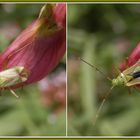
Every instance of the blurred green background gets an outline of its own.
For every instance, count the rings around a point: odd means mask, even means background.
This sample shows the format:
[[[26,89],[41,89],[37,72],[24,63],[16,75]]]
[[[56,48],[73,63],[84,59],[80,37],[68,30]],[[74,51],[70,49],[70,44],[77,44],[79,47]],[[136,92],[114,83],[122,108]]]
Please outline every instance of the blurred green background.
[[[54,71],[42,81],[28,86],[21,89],[15,90],[16,94],[21,98],[17,99],[8,91],[1,91],[2,96],[0,98],[0,136],[61,136],[65,135],[66,127],[65,101],[65,90],[66,85],[65,76],[65,57]],[[18,36],[18,34],[37,18],[40,10],[43,4],[1,4],[0,7],[0,53]]]
[[[79,56],[90,63],[96,66],[108,76],[112,78],[117,76],[118,74],[116,70],[119,66],[126,58],[136,46],[140,39],[140,4],[69,4],[68,7],[68,75],[68,135],[75,136],[140,136],[140,93],[134,89],[131,90],[132,94],[130,96],[126,87],[115,87],[111,93],[110,97],[108,98],[103,107],[94,126],[94,123],[97,110],[101,103],[105,95],[111,87],[111,83],[103,76],[100,73],[78,59]]]

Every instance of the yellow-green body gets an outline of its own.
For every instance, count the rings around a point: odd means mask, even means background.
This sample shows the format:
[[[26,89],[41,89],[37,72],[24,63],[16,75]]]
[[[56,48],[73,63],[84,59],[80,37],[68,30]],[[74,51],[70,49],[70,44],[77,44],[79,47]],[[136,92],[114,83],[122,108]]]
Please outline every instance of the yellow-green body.
[[[25,71],[25,68],[21,66],[16,66],[9,69],[7,69],[5,70],[0,72],[0,87],[1,89],[13,86],[15,86],[15,85],[26,81],[28,77],[28,73],[26,69]]]
[[[112,85],[115,86],[120,86],[118,85],[123,86],[129,86],[127,87],[136,85],[140,84],[140,77],[135,78],[134,75],[136,72],[140,72],[140,59],[137,63],[130,67],[125,70],[118,75],[118,77],[112,80]]]

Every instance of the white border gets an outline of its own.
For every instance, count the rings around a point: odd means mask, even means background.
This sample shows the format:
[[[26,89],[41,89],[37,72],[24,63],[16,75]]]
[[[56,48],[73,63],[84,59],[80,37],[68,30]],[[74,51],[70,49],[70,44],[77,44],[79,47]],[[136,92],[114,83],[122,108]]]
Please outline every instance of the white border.
[[[67,58],[68,54],[68,48],[67,50],[68,46],[68,38],[67,40],[68,34],[68,25],[67,18],[68,20],[67,15],[67,10],[68,12],[67,7],[67,2],[66,4],[66,138],[68,135],[68,89],[67,91],[68,87],[68,64],[67,66],[68,62],[68,56]]]

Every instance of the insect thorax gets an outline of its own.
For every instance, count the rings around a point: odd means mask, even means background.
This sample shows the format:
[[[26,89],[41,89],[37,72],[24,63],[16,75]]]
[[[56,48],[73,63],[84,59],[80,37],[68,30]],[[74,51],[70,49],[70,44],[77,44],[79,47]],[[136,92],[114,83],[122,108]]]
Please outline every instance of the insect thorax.
[[[133,78],[134,77],[127,75],[122,74],[124,73],[120,73],[117,78],[113,79],[112,81],[112,85],[115,86],[120,86],[127,85],[125,84]]]

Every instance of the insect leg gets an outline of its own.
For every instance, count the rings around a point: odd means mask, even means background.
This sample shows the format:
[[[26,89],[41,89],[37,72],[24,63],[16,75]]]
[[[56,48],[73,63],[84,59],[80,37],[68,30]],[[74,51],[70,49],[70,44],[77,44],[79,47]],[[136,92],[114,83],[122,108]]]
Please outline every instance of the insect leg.
[[[130,67],[128,65],[128,57],[125,58],[126,68]]]
[[[128,87],[127,88],[129,95],[132,95],[131,89],[132,88]]]
[[[1,90],[0,92],[0,96],[2,96]]]
[[[93,121],[93,125],[95,125],[101,111],[101,109],[102,109],[105,102],[111,93],[111,92],[114,87],[115,86],[112,86],[107,93],[102,101],[102,102],[97,110],[97,111],[94,122]]]
[[[114,67],[114,72],[118,74],[118,76],[121,72],[120,69],[119,69],[116,67]]]
[[[12,94],[17,98],[19,98],[19,96],[11,89],[9,89]]]
[[[21,90],[23,91],[24,90],[24,86],[22,84],[21,86]]]
[[[0,91],[0,96],[2,96],[2,92],[4,89],[5,88],[1,88]]]
[[[136,90],[134,91],[137,91],[139,94],[140,90],[138,89],[139,88],[135,86],[132,88]]]

